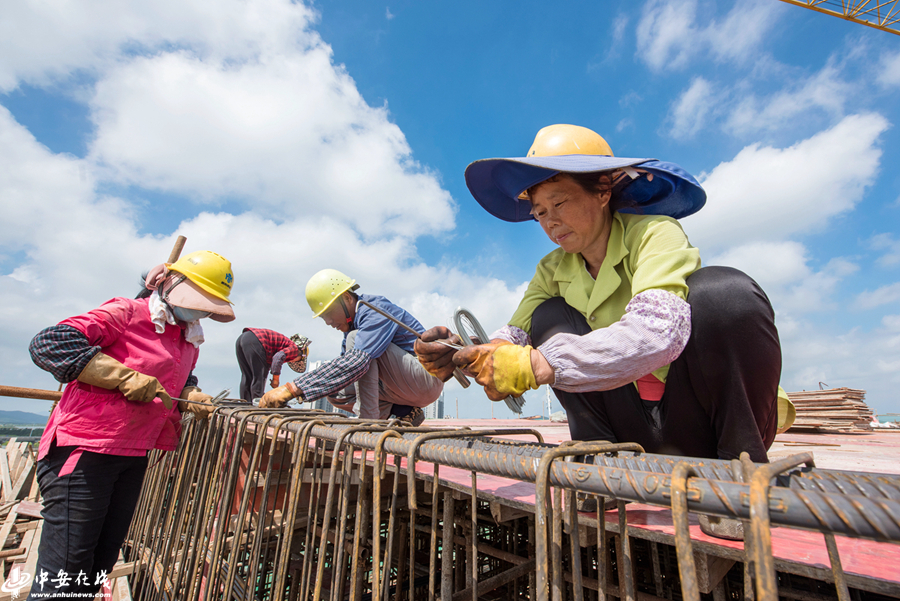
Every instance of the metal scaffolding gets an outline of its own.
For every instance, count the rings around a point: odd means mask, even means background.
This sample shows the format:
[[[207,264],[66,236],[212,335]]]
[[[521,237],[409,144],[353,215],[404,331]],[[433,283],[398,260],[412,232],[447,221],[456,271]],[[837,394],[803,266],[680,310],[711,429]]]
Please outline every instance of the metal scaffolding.
[[[411,428],[308,411],[219,408],[209,422],[187,422],[177,453],[155,454],[127,540],[126,560],[138,562],[132,583],[135,600],[256,599],[260,600],[551,599],[650,601],[700,598],[773,600],[779,597],[812,601],[900,597],[899,585],[843,573],[834,535],[892,543],[900,542],[900,479],[895,476],[817,470],[809,453],[766,464],[704,460],[646,454],[635,444],[582,443],[544,444],[539,431]],[[831,568],[792,564],[772,556],[772,525],[824,533]],[[743,550],[691,540],[688,513],[742,520],[745,542]],[[627,502],[671,508],[675,532],[672,537],[629,526]],[[533,505],[501,498],[478,486],[488,476],[535,484]],[[511,435],[534,437],[535,442],[498,439]]]

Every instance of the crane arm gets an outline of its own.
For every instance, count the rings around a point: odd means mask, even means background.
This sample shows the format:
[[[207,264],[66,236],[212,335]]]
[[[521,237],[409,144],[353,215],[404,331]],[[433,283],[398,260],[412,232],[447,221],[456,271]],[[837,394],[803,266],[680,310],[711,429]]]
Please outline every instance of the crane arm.
[[[779,0],[786,3],[802,7],[888,32],[900,36],[900,0]]]

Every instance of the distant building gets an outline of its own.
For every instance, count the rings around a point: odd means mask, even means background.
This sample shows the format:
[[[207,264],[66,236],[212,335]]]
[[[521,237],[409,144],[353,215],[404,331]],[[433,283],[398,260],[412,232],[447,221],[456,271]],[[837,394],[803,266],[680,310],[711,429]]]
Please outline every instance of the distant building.
[[[341,414],[352,417],[355,414],[334,407],[325,396],[311,403],[301,403],[299,407],[310,408],[327,412]],[[444,396],[442,392],[438,400],[424,408],[423,409],[426,419],[444,419]],[[320,360],[309,364],[307,370],[311,371],[319,367],[322,363]]]
[[[425,419],[442,419],[444,416],[444,394],[442,393],[438,399],[433,403],[424,408],[423,409],[425,415]]]
[[[355,414],[343,410],[336,407],[329,402],[325,396],[311,403],[312,409],[321,410],[326,412],[342,414],[351,417]],[[301,407],[306,407],[308,406],[305,402]]]
[[[326,397],[323,397],[311,403],[304,403],[300,404],[300,407],[321,410],[327,412],[341,414],[352,417],[354,414],[337,408],[328,401]],[[322,361],[310,362],[307,368],[308,372],[318,368],[323,363]]]

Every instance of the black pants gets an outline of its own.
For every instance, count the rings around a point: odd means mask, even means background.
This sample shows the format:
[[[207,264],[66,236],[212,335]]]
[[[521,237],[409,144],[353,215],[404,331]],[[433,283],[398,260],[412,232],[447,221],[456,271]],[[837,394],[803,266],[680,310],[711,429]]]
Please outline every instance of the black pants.
[[[236,341],[236,355],[242,375],[240,389],[241,398],[250,401],[263,396],[270,367],[262,343],[252,331],[244,331]]]
[[[692,324],[690,340],[682,353],[670,366],[662,399],[658,402],[642,401],[634,385],[630,384],[611,390],[582,393],[565,392],[554,388],[554,392],[567,413],[572,440],[607,440],[613,442],[638,442],[647,452],[698,457],[731,459],[746,451],[754,462],[767,462],[766,452],[774,440],[777,418],[777,389],[781,373],[781,351],[771,303],[756,282],[738,270],[725,267],[706,267],[688,277]],[[532,319],[532,338],[536,347],[557,333],[588,334],[591,330],[584,317],[561,298],[553,298],[543,303],[534,313]]]
[[[42,514],[44,521],[36,567],[29,600],[62,597],[92,598],[100,588],[103,576],[109,574],[116,562],[136,507],[147,467],[147,456],[130,457],[83,452],[73,473],[59,477],[59,472],[75,447],[54,447],[37,464],[37,476],[43,500]]]

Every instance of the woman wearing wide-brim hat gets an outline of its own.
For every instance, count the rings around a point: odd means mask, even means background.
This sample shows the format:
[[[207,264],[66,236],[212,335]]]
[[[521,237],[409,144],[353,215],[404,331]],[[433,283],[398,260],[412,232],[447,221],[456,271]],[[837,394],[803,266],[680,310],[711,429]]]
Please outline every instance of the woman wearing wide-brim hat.
[[[677,219],[700,210],[707,196],[695,179],[675,164],[642,158],[616,158],[604,138],[589,129],[571,125],[554,125],[541,129],[526,157],[479,160],[467,166],[466,182],[475,199],[492,215],[510,222],[536,220],[558,248],[544,257],[508,325],[493,334],[491,342],[456,351],[431,341],[454,336],[444,327],[432,328],[415,347],[420,360],[430,372],[446,380],[456,365],[475,377],[493,401],[549,383],[566,411],[572,439],[640,443],[648,452],[731,459],[746,451],[754,461],[765,462],[776,432],[781,353],[772,307],[762,289],[744,273],[728,267],[701,267],[699,251],[690,244]]]

